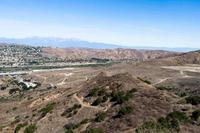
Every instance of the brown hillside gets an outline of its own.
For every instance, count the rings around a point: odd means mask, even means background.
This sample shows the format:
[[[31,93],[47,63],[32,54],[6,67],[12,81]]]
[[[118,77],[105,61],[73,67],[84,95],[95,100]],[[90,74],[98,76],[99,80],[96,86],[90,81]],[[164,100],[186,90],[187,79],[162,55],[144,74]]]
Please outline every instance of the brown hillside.
[[[159,58],[171,56],[176,54],[173,52],[154,50],[150,50],[148,51],[144,50],[126,49],[119,48],[117,49],[97,49],[79,48],[43,48],[43,54],[47,56],[53,56],[60,57],[66,59],[83,59],[94,58],[107,59],[120,60],[124,59],[141,60],[145,60]]]
[[[157,90],[152,86],[132,77],[129,73],[122,74],[118,74],[113,76],[108,76],[104,73],[100,73],[98,76],[83,85],[82,91],[78,94],[80,98],[83,97],[85,102],[92,104],[101,95],[97,95],[91,96],[90,93],[91,91],[98,87],[99,89],[103,90],[106,94],[123,91],[124,93],[128,92],[129,93],[134,90],[133,97],[125,102],[119,103],[114,102],[110,96],[107,101],[95,106],[100,108],[105,107],[105,112],[107,113],[107,117],[104,122],[98,123],[93,123],[87,128],[100,128],[104,129],[107,133],[119,133],[131,131],[129,132],[135,132],[135,128],[141,124],[146,120],[153,119],[157,119],[161,117],[166,115],[173,110],[173,106],[178,97],[170,93],[164,92]],[[118,111],[122,108],[128,106],[133,107],[133,112],[129,114],[122,117],[117,117]]]

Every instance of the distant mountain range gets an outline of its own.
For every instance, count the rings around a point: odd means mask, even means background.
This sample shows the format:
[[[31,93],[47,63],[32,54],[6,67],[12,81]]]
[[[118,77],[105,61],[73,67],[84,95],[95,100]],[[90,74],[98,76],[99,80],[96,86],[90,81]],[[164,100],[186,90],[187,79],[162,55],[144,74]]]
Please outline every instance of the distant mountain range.
[[[86,48],[105,49],[118,48],[122,48],[123,46],[116,45],[112,44],[100,43],[94,42],[90,42],[77,39],[72,38],[68,39],[57,38],[45,37],[47,38],[39,37],[32,37],[28,38],[17,39],[7,38],[0,38],[0,43],[11,43],[22,44],[34,46],[46,46],[50,47],[67,48]]]
[[[28,38],[23,38],[19,39],[13,38],[0,38],[0,43],[17,44],[21,44],[35,46],[43,46],[47,47],[70,48],[88,48],[101,49],[105,49],[122,48],[130,48],[137,49],[154,50],[163,50],[168,51],[185,52],[198,50],[198,48],[176,48],[158,47],[146,47],[134,46],[136,47],[118,45],[114,44],[103,43],[95,42],[84,41],[79,39],[66,39],[50,37],[30,37]]]

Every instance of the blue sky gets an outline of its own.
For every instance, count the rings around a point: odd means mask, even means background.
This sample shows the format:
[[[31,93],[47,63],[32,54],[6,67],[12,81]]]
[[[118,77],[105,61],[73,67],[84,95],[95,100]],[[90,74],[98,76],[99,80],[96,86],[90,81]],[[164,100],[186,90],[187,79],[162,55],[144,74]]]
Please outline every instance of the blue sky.
[[[21,38],[34,36],[49,37],[74,38],[90,41],[110,43],[131,46],[143,46],[166,47],[187,47],[200,48],[200,0],[0,0],[0,37]]]

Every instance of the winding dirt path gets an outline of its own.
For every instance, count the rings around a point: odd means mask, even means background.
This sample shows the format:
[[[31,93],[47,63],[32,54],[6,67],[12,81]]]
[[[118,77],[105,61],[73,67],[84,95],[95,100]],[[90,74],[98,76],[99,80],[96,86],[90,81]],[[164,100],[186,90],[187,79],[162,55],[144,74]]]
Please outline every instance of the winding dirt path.
[[[163,78],[165,79],[161,79],[157,82],[152,85],[155,85],[159,84],[169,79],[172,79],[170,78]]]
[[[161,68],[169,69],[176,70],[180,72],[180,77],[178,77],[179,78],[190,78],[194,76],[190,76],[185,73],[186,70],[182,70],[182,69],[179,70],[178,68],[168,67],[163,67]],[[157,82],[153,83],[153,85],[157,85],[163,82],[164,82],[169,79],[177,78],[177,77],[169,77],[167,78],[161,79]]]
[[[84,102],[84,98],[82,97],[78,97],[77,94],[74,94],[73,97],[78,101],[81,106],[95,109],[102,111],[107,111],[110,106],[110,105],[105,107],[91,106],[90,103],[86,102]]]
[[[43,98],[39,98],[31,103],[29,106],[30,108],[40,105],[44,103],[46,103],[53,100],[58,98],[60,96],[59,92],[58,94],[52,94],[47,96]]]

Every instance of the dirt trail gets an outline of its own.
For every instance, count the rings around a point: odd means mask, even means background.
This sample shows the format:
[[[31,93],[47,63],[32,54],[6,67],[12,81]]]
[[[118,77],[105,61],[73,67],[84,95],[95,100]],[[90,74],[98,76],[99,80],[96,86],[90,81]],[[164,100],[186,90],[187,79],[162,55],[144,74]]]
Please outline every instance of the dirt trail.
[[[155,85],[159,84],[169,79],[171,78],[163,78],[165,79],[161,79],[157,82],[152,85]]]
[[[59,97],[60,96],[59,92],[58,94],[55,94],[49,95],[43,98],[39,98],[31,103],[29,106],[31,108],[42,104],[53,100]]]
[[[162,79],[161,79],[157,82],[153,83],[153,85],[157,85],[163,82],[164,82],[169,79],[178,78],[190,78],[194,76],[190,76],[185,73],[185,71],[189,71],[185,68],[184,68],[179,67],[181,68],[177,67],[170,66],[172,67],[163,67],[161,68],[176,70],[180,72],[180,77],[170,77]],[[195,70],[198,68],[194,68]],[[194,71],[197,72],[199,71]]]
[[[190,76],[183,72],[185,71],[181,70],[180,69],[180,73],[183,77],[184,78],[189,78],[194,76]]]
[[[64,73],[65,77],[64,78],[61,82],[56,84],[56,85],[61,86],[59,85],[64,85],[66,80],[67,80],[68,77],[73,75],[73,73]]]
[[[73,96],[79,103],[80,105],[81,103],[81,106],[95,109],[103,111],[108,111],[106,110],[110,107],[108,106],[104,107],[92,106],[91,107],[90,103],[86,102],[84,102],[84,98],[82,96],[81,98],[76,95],[78,94],[74,94]]]

